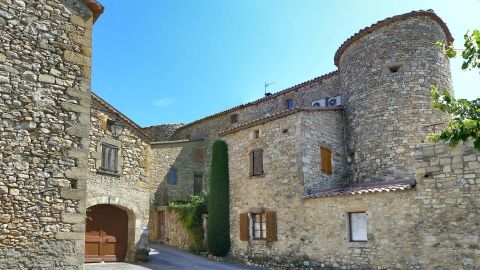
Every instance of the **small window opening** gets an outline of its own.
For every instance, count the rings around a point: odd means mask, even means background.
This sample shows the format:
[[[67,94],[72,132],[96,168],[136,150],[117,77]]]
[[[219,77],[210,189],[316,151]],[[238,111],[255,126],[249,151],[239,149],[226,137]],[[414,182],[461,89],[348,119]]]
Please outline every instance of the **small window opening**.
[[[291,99],[287,99],[286,102],[287,109],[293,109],[294,103],[293,104],[293,99],[289,98]]]
[[[352,212],[348,214],[349,218],[349,226],[350,242],[365,242],[368,240],[367,233],[367,216],[365,212]]]
[[[289,133],[288,132],[288,129],[286,128],[284,129],[283,129],[282,133],[285,134]]]
[[[392,73],[396,73],[400,71],[401,69],[401,65],[394,65],[396,66],[391,66],[388,68],[391,74]]]
[[[78,189],[78,180],[74,179],[71,179],[70,181],[70,185],[71,189]]]
[[[230,121],[233,125],[233,123],[237,123],[238,121],[238,114],[232,114],[230,117]]]
[[[254,138],[259,138],[260,137],[260,133],[259,130],[254,130]]]

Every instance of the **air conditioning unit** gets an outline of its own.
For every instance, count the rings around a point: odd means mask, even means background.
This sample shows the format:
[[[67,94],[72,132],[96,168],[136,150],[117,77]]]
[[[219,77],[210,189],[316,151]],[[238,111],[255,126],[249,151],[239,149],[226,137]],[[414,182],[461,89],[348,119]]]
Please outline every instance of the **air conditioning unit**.
[[[341,106],[341,97],[339,96],[335,96],[337,97],[333,97],[322,99],[317,100],[312,102],[312,106],[315,107],[334,107]]]

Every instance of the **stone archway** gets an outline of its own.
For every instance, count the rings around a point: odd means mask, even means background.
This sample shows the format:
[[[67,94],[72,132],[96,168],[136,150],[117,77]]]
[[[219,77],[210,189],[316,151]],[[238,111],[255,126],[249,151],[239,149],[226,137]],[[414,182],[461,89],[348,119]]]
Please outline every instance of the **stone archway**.
[[[86,207],[87,208],[97,205],[111,205],[119,208],[125,211],[128,217],[128,224],[127,229],[128,233],[127,240],[127,250],[125,258],[125,261],[130,262],[134,261],[134,252],[137,244],[140,240],[142,229],[141,225],[142,215],[137,206],[119,197],[111,196],[99,196],[87,198]]]

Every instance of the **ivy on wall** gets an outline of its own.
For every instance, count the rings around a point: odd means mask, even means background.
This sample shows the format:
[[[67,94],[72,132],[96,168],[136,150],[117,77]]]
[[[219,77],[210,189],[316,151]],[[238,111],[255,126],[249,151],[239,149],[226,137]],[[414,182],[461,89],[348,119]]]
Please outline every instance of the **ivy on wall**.
[[[198,195],[194,195],[190,197],[187,201],[181,202],[170,202],[168,206],[178,214],[179,220],[183,225],[186,229],[190,235],[192,242],[189,247],[189,251],[196,252],[206,249],[203,245],[204,233],[202,221],[202,215],[207,213],[207,195],[204,191]]]

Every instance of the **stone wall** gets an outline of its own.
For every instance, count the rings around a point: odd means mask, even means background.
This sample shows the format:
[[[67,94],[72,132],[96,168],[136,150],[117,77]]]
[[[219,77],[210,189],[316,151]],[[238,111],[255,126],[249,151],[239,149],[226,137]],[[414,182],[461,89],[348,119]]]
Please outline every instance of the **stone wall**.
[[[283,91],[271,97],[258,100],[247,106],[240,106],[228,113],[222,113],[193,122],[178,129],[171,139],[189,139],[193,140],[202,139],[205,150],[205,163],[203,168],[205,185],[207,188],[210,175],[211,147],[214,141],[219,138],[219,132],[239,126],[263,117],[267,117],[287,110],[286,103],[287,99],[292,98],[294,102],[294,107],[310,107],[313,101],[323,98],[341,95],[339,88],[339,78],[336,73],[332,73],[290,88]],[[238,123],[231,123],[231,115],[238,114]]]
[[[153,242],[160,243],[173,246],[184,249],[188,249],[192,243],[190,234],[179,220],[178,214],[174,210],[164,206],[165,207],[158,207],[157,210],[152,212],[151,219],[155,225],[151,227],[150,235],[149,240]],[[164,237],[162,239],[159,232],[158,211],[164,211],[165,219]]]
[[[348,179],[350,171],[346,164],[344,137],[344,124],[343,111],[317,111],[313,110],[302,113],[301,140],[301,154],[302,152],[301,160],[302,176],[306,192],[344,186],[348,184]],[[321,172],[321,159],[320,148],[325,147],[331,150],[333,171],[331,175]]]
[[[420,219],[417,221],[416,230],[419,234],[420,240],[417,244],[422,246],[421,260],[427,263],[429,269],[477,269],[480,265],[480,177],[480,151],[474,149],[471,141],[452,148],[444,143],[419,145],[416,149],[416,165],[417,191],[415,199]]]
[[[150,208],[152,204],[152,197],[155,187],[150,178],[151,158],[150,144],[144,135],[127,123],[123,122],[124,128],[122,134],[116,139],[108,128],[107,120],[114,121],[118,116],[96,101],[92,101],[92,105],[88,162],[87,205],[89,207],[98,204],[110,204],[125,210],[129,216],[129,230],[127,254],[126,260],[133,261],[133,253],[135,249],[145,244],[147,239],[141,235],[148,225]],[[109,173],[99,169],[101,162],[101,146],[103,142],[118,146],[118,173]]]
[[[86,177],[81,173],[86,170],[90,98],[90,84],[92,13],[82,1],[64,1],[2,0],[0,4],[0,83],[2,120],[0,130],[0,264],[2,269],[79,269],[83,262],[83,255]]]
[[[196,174],[203,177],[203,188],[207,189],[204,172],[205,158],[198,160],[194,159],[194,151],[206,152],[202,140],[196,141],[189,141],[171,142],[152,145],[152,168],[151,175],[153,183],[155,187],[154,204],[158,206],[165,205],[171,201],[186,201],[194,193],[194,177]],[[168,172],[176,175],[174,181],[168,181]]]
[[[449,61],[442,51],[433,45],[437,40],[446,40],[446,33],[432,17],[412,15],[403,20],[397,21],[379,28],[372,33],[364,36],[349,46],[341,56],[339,64],[340,77],[345,103],[345,110],[347,130],[347,153],[353,161],[353,181],[358,182],[393,180],[414,177],[414,148],[416,144],[421,143],[432,129],[429,125],[443,123],[448,119],[446,115],[432,108],[431,88],[436,86],[442,89],[452,89]]]
[[[480,167],[480,153],[474,151],[472,145],[451,149],[444,145],[424,145],[416,149],[417,184],[415,188],[401,188],[367,189],[354,195],[333,196],[308,199],[303,196],[306,175],[299,159],[308,149],[317,147],[318,139],[314,137],[310,141],[303,139],[299,142],[305,131],[301,127],[309,121],[309,114],[319,120],[322,114],[336,112],[302,112],[233,133],[223,137],[228,142],[229,159],[237,161],[230,164],[230,224],[232,245],[230,255],[231,260],[250,265],[266,266],[270,269],[317,269],[321,267],[328,269],[476,269],[479,264],[478,225],[479,193],[478,182]],[[240,241],[240,214],[259,210],[276,211],[277,221],[277,241],[254,240]],[[348,214],[359,211],[367,213],[368,242],[350,242]],[[252,177],[248,175],[249,166],[248,151],[260,147],[264,148],[264,176]],[[256,128],[261,128],[261,138],[255,140],[248,135]]]

